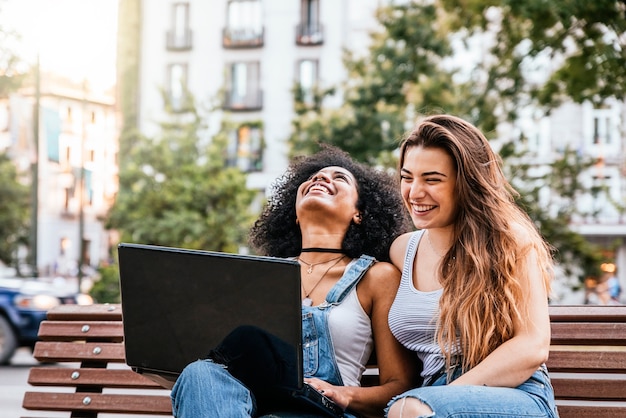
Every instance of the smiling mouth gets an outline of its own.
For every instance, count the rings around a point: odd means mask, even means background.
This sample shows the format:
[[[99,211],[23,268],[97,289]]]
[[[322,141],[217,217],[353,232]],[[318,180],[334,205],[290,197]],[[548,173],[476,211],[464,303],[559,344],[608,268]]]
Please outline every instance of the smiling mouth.
[[[434,205],[419,205],[413,204],[411,205],[413,210],[420,213],[427,212],[436,208],[438,206]]]
[[[329,188],[326,186],[320,183],[315,183],[308,189],[308,193],[315,191],[321,192],[325,194],[332,194]]]

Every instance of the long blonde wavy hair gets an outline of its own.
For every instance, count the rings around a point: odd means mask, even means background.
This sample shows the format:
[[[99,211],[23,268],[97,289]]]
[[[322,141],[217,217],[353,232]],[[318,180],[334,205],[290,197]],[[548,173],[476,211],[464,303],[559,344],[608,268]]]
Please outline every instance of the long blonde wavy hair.
[[[518,272],[528,251],[535,251],[548,295],[553,273],[552,249],[544,240],[529,217],[514,201],[517,193],[506,179],[502,170],[502,162],[485,137],[476,127],[457,117],[446,115],[433,115],[421,121],[403,142],[400,149],[400,169],[408,149],[417,146],[442,149],[451,157],[456,171],[456,188],[457,210],[455,221],[453,245],[442,260],[439,273],[443,291],[440,301],[437,340],[446,357],[447,367],[457,361],[453,356],[461,355],[461,366],[467,371],[479,363],[500,345],[514,336],[514,321],[528,318],[528,306],[520,281],[525,277]]]

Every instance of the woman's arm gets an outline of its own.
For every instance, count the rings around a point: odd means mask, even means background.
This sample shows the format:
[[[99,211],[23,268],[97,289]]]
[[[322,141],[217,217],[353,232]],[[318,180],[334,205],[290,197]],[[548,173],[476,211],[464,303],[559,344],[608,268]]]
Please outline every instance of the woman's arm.
[[[523,320],[515,319],[514,324],[514,337],[502,344],[474,368],[455,380],[452,384],[465,385],[481,385],[507,387],[516,387],[528,379],[548,357],[550,344],[550,326],[547,291],[544,285],[541,267],[538,263],[536,251],[531,250],[520,263],[519,267],[520,271],[519,278],[523,294],[523,300],[518,301],[518,308]]]
[[[388,313],[396,294],[400,279],[400,273],[391,263],[377,262],[367,273],[357,287],[357,294],[364,309],[370,316],[371,320],[380,379],[380,386],[362,387],[333,386],[319,380],[315,380],[328,396],[344,408],[348,407],[352,410],[364,416],[381,416],[384,408],[391,398],[417,385],[420,371],[419,362],[416,355],[402,346],[395,338],[389,329],[388,320]]]

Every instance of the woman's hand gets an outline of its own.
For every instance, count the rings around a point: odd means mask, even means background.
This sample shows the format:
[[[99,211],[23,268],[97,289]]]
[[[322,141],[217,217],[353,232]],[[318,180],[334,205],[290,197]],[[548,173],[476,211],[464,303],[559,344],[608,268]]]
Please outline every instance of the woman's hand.
[[[350,399],[346,390],[345,391],[346,387],[340,386],[335,386],[329,383],[324,381],[317,378],[305,378],[304,380],[314,388],[327,397],[335,402],[339,406],[345,411],[350,402]]]

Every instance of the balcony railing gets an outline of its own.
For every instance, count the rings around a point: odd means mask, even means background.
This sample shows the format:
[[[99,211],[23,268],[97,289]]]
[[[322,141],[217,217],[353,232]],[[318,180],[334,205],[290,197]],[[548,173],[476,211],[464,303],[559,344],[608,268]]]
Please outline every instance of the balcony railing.
[[[323,25],[319,24],[303,23],[299,23],[296,28],[296,44],[302,46],[314,46],[323,44],[324,37],[323,36]]]
[[[166,46],[168,50],[173,51],[184,51],[192,49],[192,32],[190,29],[186,29],[181,36],[173,31],[168,31],[166,34]]]
[[[257,29],[251,28],[227,28],[229,27],[223,29],[223,48],[258,48],[263,46],[264,42],[264,28]]]
[[[226,92],[224,103],[224,109],[232,111],[257,111],[262,109],[263,105],[263,93],[261,89],[253,91],[249,91],[244,95],[240,95],[230,90]]]

